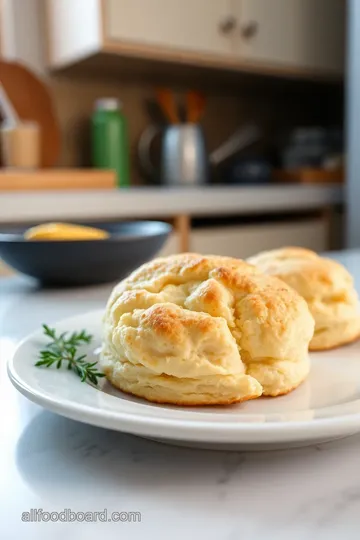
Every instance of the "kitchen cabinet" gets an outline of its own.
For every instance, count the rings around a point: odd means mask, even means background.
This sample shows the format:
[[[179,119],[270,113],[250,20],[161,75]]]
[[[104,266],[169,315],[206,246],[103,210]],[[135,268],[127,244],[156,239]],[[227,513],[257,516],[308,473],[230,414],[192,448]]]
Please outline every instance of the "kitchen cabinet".
[[[303,220],[295,220],[283,222],[272,222],[260,224],[221,226],[193,228],[190,233],[190,251],[201,253],[207,253],[242,258],[246,258],[260,251],[278,248],[288,245],[294,245],[322,252],[329,249],[328,239],[329,235],[328,221],[321,218],[310,218]],[[180,238],[178,233],[174,231],[158,255],[165,256],[180,252]]]
[[[292,221],[279,223],[271,222],[264,224],[243,225],[224,227],[205,228],[191,231],[190,246],[191,251],[202,253],[210,253],[241,258],[246,258],[260,251],[278,248],[288,245],[294,245],[311,249],[321,252],[329,248],[328,243],[328,226],[325,220],[320,218],[301,221]]]
[[[57,69],[81,62],[101,53],[176,63],[181,63],[225,69],[285,75],[340,77],[343,69],[345,17],[346,0],[101,0],[45,0],[47,9],[47,34],[49,67]]]
[[[240,21],[240,31],[241,39],[238,45],[238,55],[248,62],[261,63],[265,65],[277,65],[291,68],[308,69],[340,73],[343,69],[345,16],[345,0],[241,0],[237,4],[238,9],[237,16]]]
[[[175,51],[194,51],[198,53],[208,53],[228,55],[232,54],[232,45],[228,37],[226,29],[227,20],[231,13],[231,0],[120,0],[106,0],[104,12],[106,35],[108,40],[119,41],[119,47],[122,42],[167,48],[169,47]]]
[[[18,61],[23,63],[39,74],[43,73],[44,63],[44,48],[41,18],[40,0],[0,0],[0,58],[7,61]]]

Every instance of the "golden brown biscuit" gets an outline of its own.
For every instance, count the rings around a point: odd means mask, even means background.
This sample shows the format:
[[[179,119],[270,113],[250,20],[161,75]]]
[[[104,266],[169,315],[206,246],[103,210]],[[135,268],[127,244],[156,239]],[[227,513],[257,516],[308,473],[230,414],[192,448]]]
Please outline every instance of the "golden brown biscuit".
[[[291,247],[261,253],[247,260],[266,274],[275,276],[281,279],[296,290],[307,302],[315,321],[315,332],[310,344],[310,350],[321,350],[333,348],[353,341],[360,336],[360,318],[357,293],[354,288],[352,277],[346,269],[339,263],[333,260],[321,257],[309,250]]]
[[[225,257],[184,254],[172,257],[157,259],[144,265],[115,287],[109,300],[104,320],[104,341],[101,362],[108,379],[120,389],[155,402],[185,405],[228,404],[258,397],[263,391],[266,396],[286,393],[302,382],[309,372],[308,345],[313,333],[314,323],[304,300],[294,291],[280,280],[262,275],[256,268],[242,261]]]

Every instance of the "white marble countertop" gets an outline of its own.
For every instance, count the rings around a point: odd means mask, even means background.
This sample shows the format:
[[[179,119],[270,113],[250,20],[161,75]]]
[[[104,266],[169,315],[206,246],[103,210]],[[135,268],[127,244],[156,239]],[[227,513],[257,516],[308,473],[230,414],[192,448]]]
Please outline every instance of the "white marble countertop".
[[[235,453],[194,450],[168,446],[75,422],[48,412],[29,402],[12,387],[6,376],[6,361],[20,339],[44,322],[51,323],[58,319],[103,306],[111,286],[66,290],[41,290],[24,278],[5,278],[0,281],[0,401],[1,405],[0,466],[0,539],[5,540],[42,540],[103,539],[210,540],[293,540],[315,538],[319,540],[358,540],[360,532],[360,434],[340,441],[298,450],[254,453]],[[22,514],[33,509],[41,509],[48,512],[70,509],[74,512],[108,511],[108,516],[113,512],[141,512],[141,522],[67,523],[22,522]],[[360,251],[349,252],[341,257],[356,276],[358,289],[360,285]]]

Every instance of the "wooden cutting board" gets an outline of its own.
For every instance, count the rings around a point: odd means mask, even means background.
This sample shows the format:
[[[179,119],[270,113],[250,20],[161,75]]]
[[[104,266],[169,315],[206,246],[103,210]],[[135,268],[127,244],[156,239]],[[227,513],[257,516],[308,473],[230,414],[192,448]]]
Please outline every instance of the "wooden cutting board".
[[[273,179],[278,182],[310,184],[333,183],[342,183],[344,180],[344,169],[334,170],[328,170],[317,168],[302,168],[291,170],[275,170],[273,173]]]
[[[117,176],[115,171],[107,170],[81,169],[45,169],[32,172],[10,171],[0,170],[0,191],[14,191],[53,190],[67,190],[106,189],[116,189],[116,184]]]
[[[35,75],[26,67],[19,63],[13,63],[0,61],[0,81],[3,86],[7,96],[21,120],[37,122],[40,127],[41,133],[41,168],[53,168],[57,163],[60,155],[61,141],[60,129],[56,115],[52,98],[48,88],[44,82]]]

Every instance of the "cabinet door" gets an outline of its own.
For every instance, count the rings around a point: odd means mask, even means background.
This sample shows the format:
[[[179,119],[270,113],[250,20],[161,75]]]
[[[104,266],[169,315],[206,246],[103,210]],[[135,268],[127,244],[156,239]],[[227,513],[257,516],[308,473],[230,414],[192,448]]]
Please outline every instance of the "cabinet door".
[[[271,222],[259,225],[240,225],[236,226],[195,229],[191,231],[191,250],[200,253],[210,253],[241,258],[246,258],[260,251],[279,248],[288,245],[295,245],[318,251],[323,251],[329,248],[327,240],[328,236],[328,227],[324,219],[310,219],[305,221],[293,221],[278,223]]]
[[[341,73],[343,69],[344,50],[345,0],[238,0],[238,17],[240,21],[240,31],[239,52],[244,60],[269,64],[337,73]]]
[[[231,8],[232,0],[105,0],[105,31],[107,40],[120,40],[126,43],[157,46],[166,50],[193,51],[199,53],[232,54],[231,40],[228,32],[221,31],[220,26],[223,21],[231,15]]]

